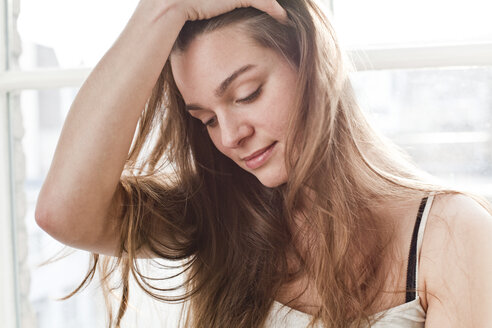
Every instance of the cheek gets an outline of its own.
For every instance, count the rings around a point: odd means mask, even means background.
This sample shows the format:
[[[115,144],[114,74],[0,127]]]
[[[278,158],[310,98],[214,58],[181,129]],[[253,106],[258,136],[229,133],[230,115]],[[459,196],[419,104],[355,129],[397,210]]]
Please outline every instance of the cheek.
[[[285,97],[280,96],[274,98],[267,108],[265,109],[265,113],[263,121],[267,128],[273,135],[278,136],[283,136],[287,131],[288,124],[289,120],[291,101]]]
[[[230,154],[228,152],[228,148],[222,146],[220,132],[218,129],[214,129],[216,130],[211,130],[208,134],[211,140],[214,145],[221,153],[230,158],[231,158]]]
[[[220,141],[220,135],[216,134],[218,133],[211,132],[207,132],[208,135],[212,142],[218,150],[222,152],[221,145],[219,141]]]
[[[269,101],[265,109],[266,110],[264,122],[269,122],[269,130],[276,135],[286,135],[290,116],[294,108],[293,104],[295,99],[296,81],[294,75],[284,72],[284,74],[280,74],[273,88],[275,91]]]

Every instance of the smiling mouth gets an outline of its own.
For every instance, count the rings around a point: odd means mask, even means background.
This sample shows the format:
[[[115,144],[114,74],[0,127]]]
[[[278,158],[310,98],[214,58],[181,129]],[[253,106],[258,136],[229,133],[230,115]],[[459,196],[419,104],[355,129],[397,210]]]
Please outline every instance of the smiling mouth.
[[[246,157],[242,158],[242,160],[247,161],[259,155],[264,152],[269,148],[273,146],[276,142],[273,143],[266,147],[257,151],[250,155]]]
[[[242,159],[244,160],[247,167],[251,169],[255,169],[259,167],[265,163],[270,156],[273,150],[273,149],[277,142],[276,141],[270,145],[269,146],[264,148],[257,151],[251,155]]]

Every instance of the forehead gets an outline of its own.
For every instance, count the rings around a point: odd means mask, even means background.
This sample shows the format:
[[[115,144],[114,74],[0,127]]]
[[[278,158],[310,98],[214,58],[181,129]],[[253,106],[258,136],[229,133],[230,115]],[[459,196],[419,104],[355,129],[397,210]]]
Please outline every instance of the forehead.
[[[194,93],[207,86],[211,89],[216,87],[227,77],[233,72],[244,65],[254,65],[258,68],[270,68],[278,58],[274,51],[261,46],[248,36],[237,26],[233,25],[200,35],[193,40],[185,51],[171,54],[170,59],[173,75],[179,90],[184,96],[192,91]]]

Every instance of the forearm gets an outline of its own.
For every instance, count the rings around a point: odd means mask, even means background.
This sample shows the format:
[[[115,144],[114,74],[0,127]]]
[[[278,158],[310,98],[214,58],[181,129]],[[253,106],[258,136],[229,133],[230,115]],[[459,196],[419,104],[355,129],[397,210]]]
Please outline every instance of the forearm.
[[[65,235],[76,230],[79,239],[89,235],[96,235],[105,228],[105,223],[101,222],[109,208],[132,141],[139,117],[158,77],[169,55],[170,50],[184,22],[182,17],[173,6],[165,5],[165,1],[143,0],[138,6],[122,33],[96,66],[82,86],[71,107],[63,127],[50,169],[39,196],[36,214],[37,221],[46,227],[51,227],[49,232],[67,243],[71,237]]]

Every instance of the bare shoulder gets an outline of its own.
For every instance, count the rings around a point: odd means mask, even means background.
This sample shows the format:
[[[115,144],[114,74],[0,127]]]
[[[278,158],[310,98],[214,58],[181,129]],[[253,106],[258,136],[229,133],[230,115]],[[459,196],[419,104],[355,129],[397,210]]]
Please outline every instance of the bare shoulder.
[[[429,216],[428,225],[426,229],[426,235],[433,238],[424,238],[428,246],[436,244],[443,245],[439,242],[445,241],[441,238],[453,238],[454,242],[464,242],[468,243],[476,238],[490,237],[490,233],[492,228],[492,216],[484,207],[471,197],[460,194],[441,194],[435,196],[434,201]]]
[[[421,258],[421,269],[420,273],[423,277],[425,293],[422,304],[427,310],[427,316],[426,327],[462,327],[466,326],[481,327],[492,321],[489,309],[492,308],[492,214],[475,200],[468,196],[447,194],[445,195],[436,195],[429,216],[423,240]]]

